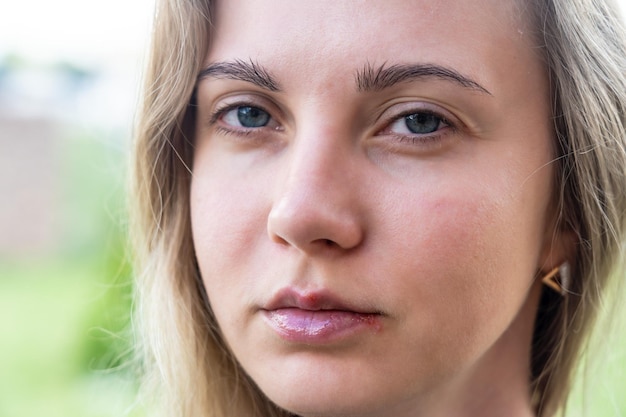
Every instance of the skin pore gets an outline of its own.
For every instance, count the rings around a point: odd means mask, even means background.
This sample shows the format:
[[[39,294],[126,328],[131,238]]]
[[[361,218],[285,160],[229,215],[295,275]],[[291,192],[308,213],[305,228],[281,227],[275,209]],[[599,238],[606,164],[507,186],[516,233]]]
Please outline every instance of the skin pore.
[[[198,106],[191,197],[192,232],[199,266],[213,312],[227,344],[246,372],[273,402],[301,416],[532,416],[528,386],[531,336],[541,285],[537,277],[565,260],[562,239],[551,223],[553,143],[548,80],[528,26],[512,1],[492,0],[297,2],[286,0],[216,1],[211,45],[197,87]]]

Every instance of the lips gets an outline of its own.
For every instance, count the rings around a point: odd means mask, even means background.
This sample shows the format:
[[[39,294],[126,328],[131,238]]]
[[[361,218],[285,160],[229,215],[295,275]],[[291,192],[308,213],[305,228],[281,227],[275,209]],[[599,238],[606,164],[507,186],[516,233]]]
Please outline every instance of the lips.
[[[382,313],[356,307],[326,292],[317,292],[302,294],[292,290],[283,290],[262,310],[265,321],[269,326],[280,338],[293,343],[318,344],[327,344],[355,337],[364,332],[380,331],[381,327]]]

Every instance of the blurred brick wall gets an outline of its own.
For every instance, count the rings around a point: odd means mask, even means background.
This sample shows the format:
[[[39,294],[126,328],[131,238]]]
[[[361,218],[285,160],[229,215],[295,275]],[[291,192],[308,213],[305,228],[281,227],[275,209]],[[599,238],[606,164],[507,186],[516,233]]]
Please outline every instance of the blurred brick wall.
[[[59,216],[61,192],[60,187],[60,166],[58,144],[58,131],[54,122],[43,119],[31,118],[15,118],[0,115],[0,257],[41,256],[51,252],[59,242],[60,223]]]

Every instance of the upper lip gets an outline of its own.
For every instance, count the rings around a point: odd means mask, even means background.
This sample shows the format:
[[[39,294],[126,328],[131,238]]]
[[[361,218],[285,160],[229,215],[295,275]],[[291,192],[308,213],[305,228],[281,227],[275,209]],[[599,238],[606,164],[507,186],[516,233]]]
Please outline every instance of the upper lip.
[[[379,312],[371,309],[358,307],[325,290],[309,291],[301,291],[291,288],[286,288],[277,292],[275,296],[262,308],[269,311],[287,308],[295,308],[303,310],[315,311],[324,310],[334,310],[345,311],[363,314],[380,314]]]

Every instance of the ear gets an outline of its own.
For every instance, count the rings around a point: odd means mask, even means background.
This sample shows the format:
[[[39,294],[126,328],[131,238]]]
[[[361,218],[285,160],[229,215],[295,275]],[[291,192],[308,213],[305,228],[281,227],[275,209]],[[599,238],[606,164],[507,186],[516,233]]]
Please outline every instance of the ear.
[[[550,271],[568,261],[572,264],[574,260],[576,251],[576,247],[579,241],[577,233],[570,229],[562,229],[557,227],[550,230],[544,237],[543,244],[537,268],[541,275],[545,275]]]

